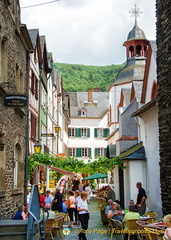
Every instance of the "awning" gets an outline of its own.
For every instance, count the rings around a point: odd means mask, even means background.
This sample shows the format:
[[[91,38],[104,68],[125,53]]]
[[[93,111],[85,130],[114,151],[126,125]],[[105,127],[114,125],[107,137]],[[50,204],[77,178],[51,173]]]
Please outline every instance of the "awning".
[[[145,154],[145,150],[143,144],[144,143],[139,143],[141,144],[137,144],[127,150],[119,155],[119,157],[123,160],[144,160],[146,159]]]
[[[71,172],[61,169],[54,167],[49,167],[49,166],[47,167],[62,174],[67,175],[71,177],[72,177],[76,174],[72,172]]]

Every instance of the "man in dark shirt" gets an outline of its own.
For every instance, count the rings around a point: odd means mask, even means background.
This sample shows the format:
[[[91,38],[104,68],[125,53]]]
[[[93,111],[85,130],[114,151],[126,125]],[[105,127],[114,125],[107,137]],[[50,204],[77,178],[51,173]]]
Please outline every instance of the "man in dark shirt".
[[[63,196],[60,192],[61,189],[58,187],[56,189],[56,193],[54,199],[53,200],[52,211],[55,211],[62,212],[62,200]]]
[[[139,214],[142,216],[145,212],[146,208],[146,200],[147,196],[145,191],[142,187],[142,183],[141,182],[137,182],[136,187],[138,188],[137,201],[136,206],[137,204]]]
[[[112,199],[114,202],[116,199],[116,194],[115,193],[109,185],[108,185],[106,189],[108,191],[107,196],[107,200]]]

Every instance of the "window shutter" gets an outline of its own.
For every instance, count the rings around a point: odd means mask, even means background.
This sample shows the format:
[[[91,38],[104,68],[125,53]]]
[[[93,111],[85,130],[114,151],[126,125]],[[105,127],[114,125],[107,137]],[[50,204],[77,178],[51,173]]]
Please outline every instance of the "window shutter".
[[[105,128],[103,133],[104,137],[108,137],[109,133],[109,129],[107,128]]]
[[[70,135],[70,128],[68,128],[68,138]]]
[[[87,129],[88,133],[87,131],[87,136],[90,137],[90,128]]]
[[[94,137],[97,137],[97,128],[94,128]]]
[[[104,156],[107,156],[107,148],[104,148]]]
[[[70,156],[70,148],[68,148],[68,156]]]
[[[81,148],[77,148],[76,151],[76,157],[81,157],[82,156],[81,152]]]
[[[81,128],[76,128],[76,137],[81,137]]]
[[[98,148],[95,148],[95,156],[99,155],[98,154]]]
[[[88,157],[91,157],[91,148],[89,148],[88,151]]]

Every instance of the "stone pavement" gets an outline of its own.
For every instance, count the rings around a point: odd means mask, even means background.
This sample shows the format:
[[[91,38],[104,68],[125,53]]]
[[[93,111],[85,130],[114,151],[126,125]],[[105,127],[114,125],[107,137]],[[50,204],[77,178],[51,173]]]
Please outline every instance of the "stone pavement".
[[[110,234],[107,234],[107,226],[102,224],[101,219],[100,211],[98,208],[98,202],[96,198],[91,198],[89,206],[90,215],[89,226],[86,234],[87,240],[110,240]],[[64,240],[78,240],[78,234],[81,228],[81,226],[79,226],[75,225],[73,229],[68,229],[69,231],[67,236],[64,236]],[[64,229],[68,227],[69,223],[70,222],[65,222],[64,225]],[[59,239],[60,238],[55,238],[55,240]],[[112,238],[115,239],[115,237]]]

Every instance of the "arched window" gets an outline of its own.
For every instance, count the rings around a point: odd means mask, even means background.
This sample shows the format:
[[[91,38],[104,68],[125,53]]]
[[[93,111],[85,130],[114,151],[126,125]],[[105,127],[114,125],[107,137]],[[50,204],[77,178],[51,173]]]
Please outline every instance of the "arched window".
[[[0,47],[1,47],[0,52],[0,66],[1,64],[0,68],[1,66],[0,77],[0,82],[3,83],[1,82],[6,82],[7,80],[7,56],[6,41],[7,40],[4,36],[2,39],[2,41]]]
[[[136,47],[136,56],[141,56],[142,54],[141,53],[142,49],[141,45],[138,44]]]
[[[21,155],[22,155],[21,151],[21,147],[20,144],[17,143],[14,148],[14,166],[13,175],[14,173],[13,178],[13,187],[16,188],[20,188],[22,187],[23,177],[23,171],[22,167],[23,167],[21,160],[22,159]]]
[[[134,55],[134,47],[131,45],[129,48],[129,57],[133,57]]]
[[[151,99],[155,98],[157,96],[158,90],[158,88],[157,83],[154,79],[151,93]]]

